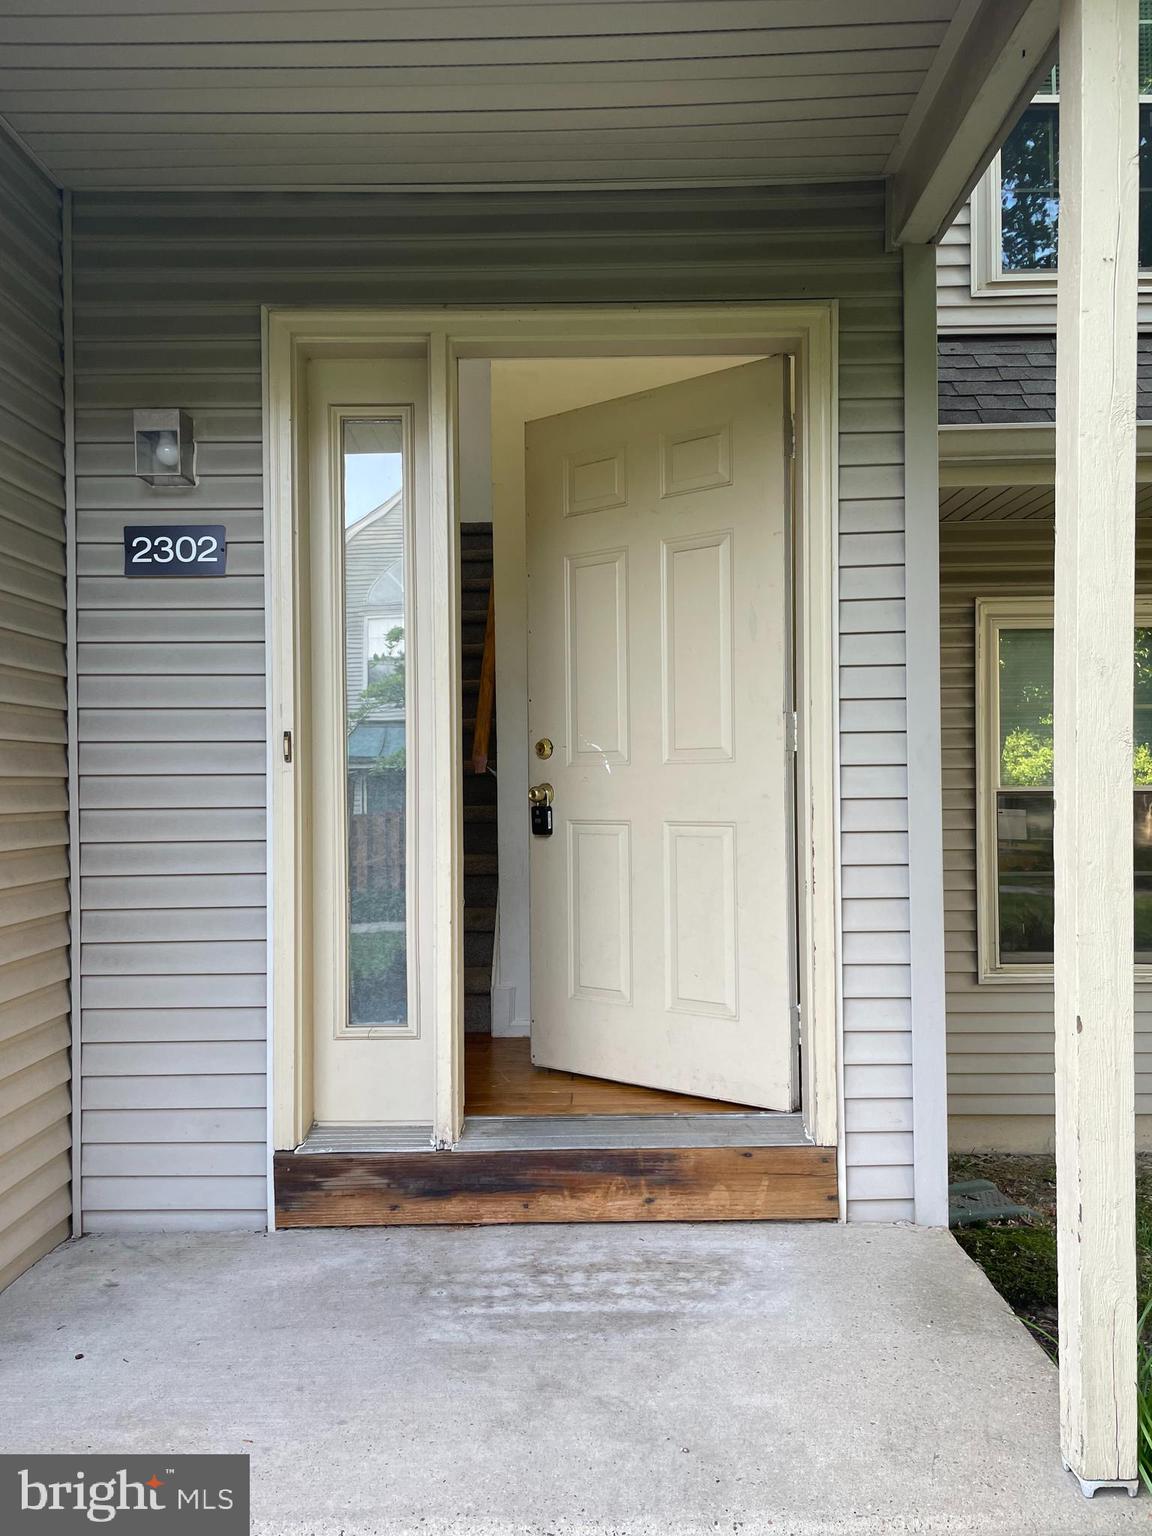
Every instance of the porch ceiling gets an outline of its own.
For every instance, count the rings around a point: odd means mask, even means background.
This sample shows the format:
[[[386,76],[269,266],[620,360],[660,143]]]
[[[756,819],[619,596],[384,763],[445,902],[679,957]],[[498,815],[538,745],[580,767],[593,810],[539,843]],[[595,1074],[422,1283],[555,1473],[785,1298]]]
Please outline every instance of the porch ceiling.
[[[978,521],[1014,521],[1031,520],[1051,522],[1054,518],[1054,489],[1052,485],[992,485],[980,486],[971,485],[960,487],[942,487],[940,498],[940,521],[945,522]]]
[[[1002,485],[991,484],[943,487],[940,498],[940,521],[945,522],[999,521],[1026,521],[1053,522],[1055,517],[1054,488],[1052,484],[1024,484]],[[1152,484],[1137,484],[1136,497],[1136,517],[1141,520],[1152,517]]]
[[[743,0],[543,0],[506,4],[475,0],[320,4],[315,0],[221,0],[218,7],[190,0],[0,0],[0,112],[61,184],[75,188],[322,187],[420,188],[723,184],[875,178],[892,171],[912,126],[952,90],[946,73],[971,38],[978,0]]]

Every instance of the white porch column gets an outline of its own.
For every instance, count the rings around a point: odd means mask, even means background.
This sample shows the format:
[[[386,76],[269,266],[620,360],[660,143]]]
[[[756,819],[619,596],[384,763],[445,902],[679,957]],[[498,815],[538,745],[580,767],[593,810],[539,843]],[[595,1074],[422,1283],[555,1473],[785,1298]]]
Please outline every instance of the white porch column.
[[[1089,1495],[1101,1484],[1135,1484],[1137,1465],[1135,1363],[1132,739],[1137,257],[1137,0],[1062,0],[1060,47],[1060,193],[1056,492],[1055,665],[1055,996],[1061,1427],[1063,1458]]]

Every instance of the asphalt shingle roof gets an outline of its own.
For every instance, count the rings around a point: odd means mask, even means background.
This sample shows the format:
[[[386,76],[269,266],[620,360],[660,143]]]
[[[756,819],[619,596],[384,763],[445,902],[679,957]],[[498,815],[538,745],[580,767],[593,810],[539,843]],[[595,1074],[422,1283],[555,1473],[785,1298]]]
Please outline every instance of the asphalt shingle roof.
[[[939,368],[939,419],[941,424],[1049,423],[1055,421],[1056,353],[1054,335],[983,335],[941,337],[938,346]],[[1138,420],[1152,420],[1152,335],[1138,337]]]

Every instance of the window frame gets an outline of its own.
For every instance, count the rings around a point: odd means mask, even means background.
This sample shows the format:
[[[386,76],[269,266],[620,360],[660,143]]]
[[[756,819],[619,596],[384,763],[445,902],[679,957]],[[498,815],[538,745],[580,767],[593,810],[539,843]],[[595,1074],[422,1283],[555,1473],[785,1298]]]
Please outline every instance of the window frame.
[[[996,807],[1000,784],[999,633],[1005,629],[1053,629],[1054,601],[1049,596],[977,599],[975,606],[976,836],[977,952],[979,984],[1026,986],[1053,982],[1053,963],[1002,964],[1000,960]],[[1152,597],[1136,598],[1134,628],[1152,628]],[[1137,985],[1152,986],[1152,964],[1132,962]]]
[[[1002,247],[1001,154],[999,148],[973,191],[970,208],[970,287],[973,298],[1006,297],[1010,295],[1056,300],[1058,268],[1011,272],[1002,270]],[[1152,295],[1152,267],[1139,269],[1138,284],[1140,293]],[[1035,94],[1028,105],[1060,105],[1059,93],[1044,92]],[[1152,106],[1152,94],[1140,94],[1140,106]]]

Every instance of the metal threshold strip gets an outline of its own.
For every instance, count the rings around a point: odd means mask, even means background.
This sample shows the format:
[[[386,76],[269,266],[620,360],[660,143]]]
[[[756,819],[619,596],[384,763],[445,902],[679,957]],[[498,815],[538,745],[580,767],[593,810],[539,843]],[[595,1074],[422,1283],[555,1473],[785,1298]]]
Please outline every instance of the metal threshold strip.
[[[521,1116],[467,1116],[463,1134],[455,1150],[462,1153],[513,1150],[660,1148],[719,1148],[735,1146],[809,1146],[800,1114],[753,1112],[743,1113],[651,1115]]]
[[[331,1125],[316,1123],[295,1151],[302,1154],[346,1154],[430,1152],[434,1150],[431,1124],[360,1126]]]
[[[809,1146],[801,1114],[754,1111],[746,1113],[659,1115],[467,1116],[461,1141],[452,1150],[462,1154],[538,1150],[599,1150],[645,1148],[696,1148]],[[432,1152],[432,1125],[403,1125],[367,1127],[327,1126],[316,1124],[296,1151],[305,1154],[340,1154]]]

